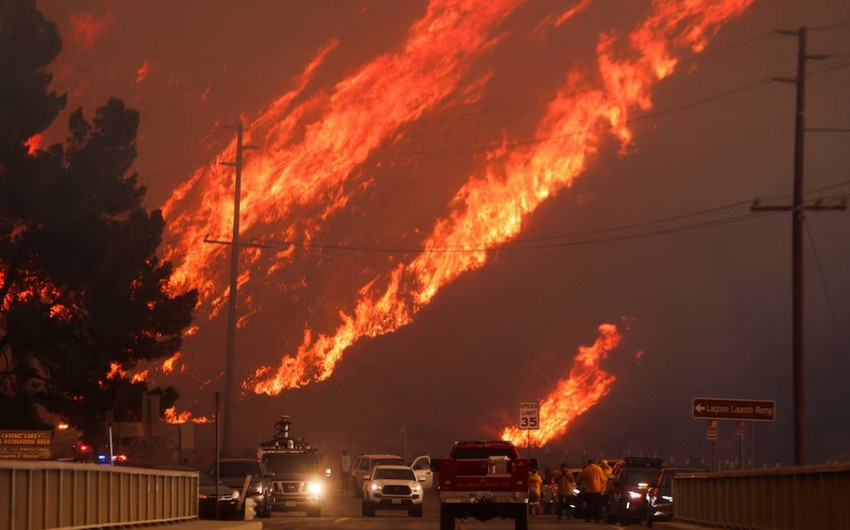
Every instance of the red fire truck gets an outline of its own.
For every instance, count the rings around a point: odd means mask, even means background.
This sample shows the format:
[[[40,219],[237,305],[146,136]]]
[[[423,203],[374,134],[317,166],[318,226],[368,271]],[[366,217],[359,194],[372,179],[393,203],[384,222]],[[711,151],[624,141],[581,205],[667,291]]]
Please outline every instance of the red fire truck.
[[[508,441],[456,441],[448,457],[439,460],[440,518],[440,530],[454,530],[456,518],[474,518],[483,522],[497,517],[515,520],[515,530],[528,530],[528,490],[529,460],[520,458],[517,448]]]

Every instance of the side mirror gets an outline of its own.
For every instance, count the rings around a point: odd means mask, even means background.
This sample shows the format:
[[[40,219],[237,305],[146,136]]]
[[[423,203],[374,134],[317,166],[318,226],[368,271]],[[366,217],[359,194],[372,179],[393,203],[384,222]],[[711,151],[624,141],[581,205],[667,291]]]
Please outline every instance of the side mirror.
[[[424,476],[419,476],[417,480],[418,480],[418,482],[424,483],[426,481],[426,477]]]

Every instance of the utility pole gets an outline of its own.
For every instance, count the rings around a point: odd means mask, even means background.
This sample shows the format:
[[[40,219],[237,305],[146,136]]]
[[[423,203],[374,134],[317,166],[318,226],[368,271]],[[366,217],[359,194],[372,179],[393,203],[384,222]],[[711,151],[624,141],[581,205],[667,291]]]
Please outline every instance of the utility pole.
[[[758,200],[754,201],[750,211],[792,211],[792,362],[794,443],[794,464],[798,466],[806,464],[805,428],[804,325],[803,231],[804,215],[805,210],[846,210],[846,204],[825,205],[819,199],[810,205],[805,205],[803,201],[805,116],[805,95],[806,65],[807,61],[827,58],[826,55],[807,55],[806,44],[807,34],[805,26],[795,30],[778,30],[779,34],[797,36],[798,40],[798,55],[797,74],[795,78],[776,78],[775,81],[796,83],[796,105],[793,191],[792,204],[787,206],[761,206]]]
[[[234,372],[235,354],[238,265],[238,257],[242,247],[265,247],[262,245],[240,242],[240,235],[241,174],[243,165],[243,151],[247,149],[256,149],[256,147],[243,145],[243,126],[241,121],[236,125],[223,127],[236,131],[236,160],[231,162],[221,162],[222,165],[234,167],[235,171],[234,184],[234,203],[231,241],[219,241],[205,238],[203,242],[230,245],[230,271],[226,339],[223,402],[223,433],[221,443],[221,451],[226,456],[230,456],[232,433],[232,414],[234,398],[239,392],[238,388],[234,389]]]

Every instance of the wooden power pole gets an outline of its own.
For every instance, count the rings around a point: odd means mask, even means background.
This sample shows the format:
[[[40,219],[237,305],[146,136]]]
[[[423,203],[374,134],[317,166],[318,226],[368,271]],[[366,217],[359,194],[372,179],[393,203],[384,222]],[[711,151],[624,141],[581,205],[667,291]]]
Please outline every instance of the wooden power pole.
[[[806,28],[802,27],[797,30],[779,30],[781,34],[798,36],[798,53],[797,74],[795,78],[777,78],[776,81],[796,83],[796,105],[793,190],[792,204],[783,206],[762,206],[757,199],[752,206],[750,211],[792,211],[792,359],[794,446],[794,465],[806,465],[805,423],[804,322],[803,231],[804,212],[808,210],[846,210],[846,204],[827,205],[818,200],[808,205],[804,204],[803,197],[805,117],[805,98],[806,64],[808,60],[822,59],[828,57],[823,55],[808,55],[806,49]]]
[[[237,302],[239,253],[242,247],[265,247],[258,244],[240,242],[240,233],[241,178],[243,163],[243,150],[256,148],[252,146],[243,145],[243,126],[241,122],[234,126],[224,126],[236,131],[236,161],[221,162],[222,165],[234,167],[235,171],[234,184],[234,203],[231,241],[224,241],[204,239],[204,242],[228,245],[231,247],[230,258],[229,290],[227,320],[223,399],[221,452],[226,456],[231,456],[232,424],[233,403],[240,390],[234,387],[234,371],[236,343]]]

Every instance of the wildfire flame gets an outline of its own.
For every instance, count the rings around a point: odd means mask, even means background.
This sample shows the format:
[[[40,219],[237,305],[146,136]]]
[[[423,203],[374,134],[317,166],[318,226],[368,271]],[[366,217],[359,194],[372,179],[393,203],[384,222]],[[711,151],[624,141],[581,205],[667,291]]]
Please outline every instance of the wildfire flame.
[[[533,141],[506,141],[486,154],[486,166],[469,176],[419,246],[423,249],[362,286],[350,310],[340,310],[341,324],[329,335],[306,329],[297,352],[283,357],[277,366],[260,366],[244,387],[254,392],[272,395],[330,377],[347,349],[362,338],[390,333],[407,324],[451,281],[486,264],[490,251],[515,239],[537,207],[549,198],[570,187],[596,153],[604,133],[610,130],[626,153],[634,137],[628,123],[634,113],[652,109],[652,86],[673,73],[684,50],[700,53],[725,22],[742,14],[755,0],[653,0],[647,18],[623,39],[612,33],[600,35],[596,49],[598,73],[575,68],[568,73],[537,124]],[[379,148],[399,138],[401,128],[448,103],[476,102],[493,73],[485,73],[464,85],[472,65],[500,41],[499,26],[525,0],[493,0],[478,3],[458,0],[432,0],[425,15],[412,25],[399,52],[383,54],[337,84],[333,90],[305,96],[309,83],[338,43],[334,41],[322,48],[294,82],[294,87],[247,124],[244,143],[260,147],[248,153],[243,168],[241,233],[270,234],[287,241],[311,241],[333,213],[345,207],[353,195],[374,184],[357,169]],[[200,168],[164,205],[169,231],[167,258],[177,265],[172,280],[174,289],[197,288],[212,319],[230,294],[220,272],[227,253],[225,246],[198,244],[205,236],[230,234],[233,218],[232,169],[215,164]],[[276,253],[277,262],[269,270],[259,271],[258,251],[243,249],[240,288],[259,276],[273,274],[296,259],[292,244]],[[580,15],[590,3],[583,0],[567,11],[542,22],[554,28]],[[601,330],[602,349],[616,347],[616,328]],[[610,385],[614,377],[602,372],[578,372],[576,377],[598,377],[599,386]],[[236,145],[234,141],[219,155],[222,162],[235,160]],[[596,402],[591,392],[574,409],[585,410]]]
[[[537,129],[535,144],[515,147],[503,156],[494,152],[482,174],[472,176],[450,203],[448,215],[438,220],[422,246],[426,250],[407,263],[399,264],[392,272],[364,286],[352,314],[341,313],[342,323],[332,335],[320,334],[314,338],[310,330],[305,331],[303,341],[295,356],[284,356],[277,368],[261,367],[245,385],[257,393],[271,394],[329,378],[346,349],[361,338],[389,333],[410,322],[419,309],[428,304],[440,289],[466,272],[480,268],[486,263],[488,250],[515,238],[522,228],[523,222],[543,201],[571,185],[596,150],[601,132],[609,127],[625,150],[633,138],[628,122],[632,109],[651,109],[651,88],[654,83],[672,74],[678,60],[674,55],[675,48],[689,48],[695,52],[701,51],[723,22],[742,13],[753,0],[701,1],[656,0],[645,22],[628,36],[631,60],[618,59],[615,53],[616,37],[603,34],[597,47],[598,64],[603,86],[594,88],[580,71],[570,72],[564,85],[551,102]],[[466,250],[449,253],[445,249]]]
[[[477,4],[452,0],[432,0],[425,16],[413,25],[400,52],[380,56],[337,85],[333,93],[314,96],[301,105],[290,108],[292,102],[304,89],[335,43],[323,49],[307,67],[293,90],[281,97],[247,127],[248,135],[244,142],[261,146],[244,164],[241,226],[243,233],[258,224],[270,225],[285,218],[293,208],[320,204],[320,210],[310,217],[299,216],[286,231],[286,237],[307,236],[318,228],[320,221],[346,204],[349,192],[342,189],[346,179],[353,178],[355,168],[403,125],[414,121],[458,89],[462,76],[475,57],[486,51],[494,41],[489,32],[525,0],[493,0]],[[198,244],[207,234],[230,234],[233,216],[232,170],[215,164],[198,170],[187,183],[174,193],[162,210],[169,220],[169,230],[179,239],[169,252],[169,259],[179,264],[172,278],[175,288],[195,287],[204,300],[215,299],[217,288],[214,282],[218,262],[225,253],[219,246]],[[222,160],[233,160],[236,155],[234,142],[222,154]],[[199,204],[185,205],[183,199],[196,198],[192,190],[201,195]]]
[[[200,424],[210,423],[214,421],[206,417],[192,417],[192,413],[187,411],[180,413],[176,413],[176,407],[170,407],[163,410],[163,415],[166,422],[172,424],[181,424],[189,422]]]
[[[609,352],[618,346],[622,338],[614,324],[601,324],[599,328],[599,336],[592,346],[581,346],[573,359],[573,365],[567,378],[560,379],[554,388],[540,404],[539,416],[540,424],[538,430],[521,430],[516,427],[506,427],[501,434],[501,439],[508,440],[519,446],[541,446],[566,433],[572,421],[592,407],[608,394],[616,378],[600,368],[600,362],[608,356]]]

